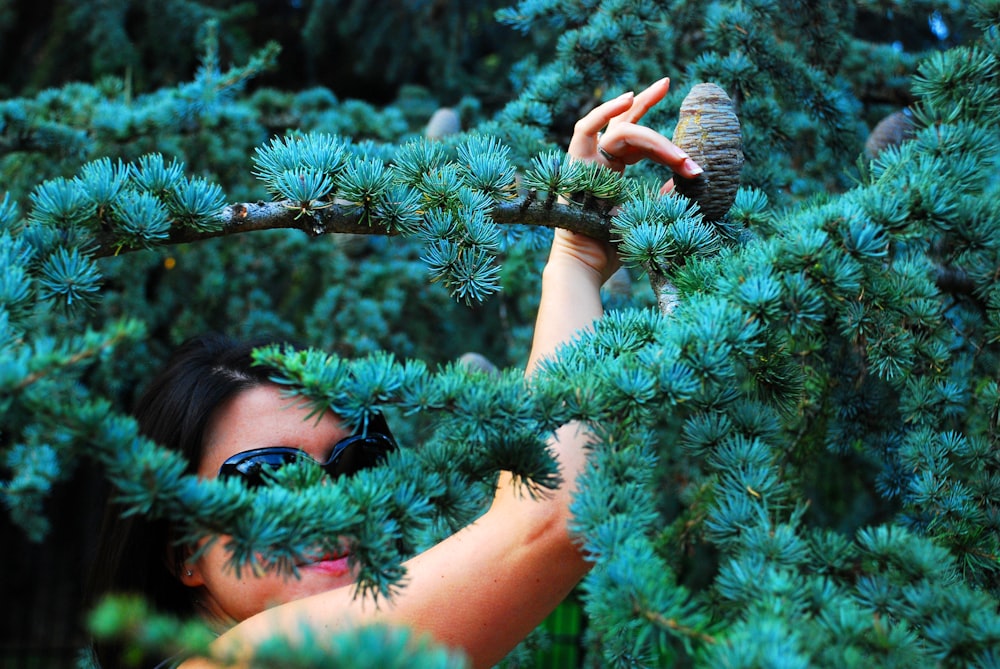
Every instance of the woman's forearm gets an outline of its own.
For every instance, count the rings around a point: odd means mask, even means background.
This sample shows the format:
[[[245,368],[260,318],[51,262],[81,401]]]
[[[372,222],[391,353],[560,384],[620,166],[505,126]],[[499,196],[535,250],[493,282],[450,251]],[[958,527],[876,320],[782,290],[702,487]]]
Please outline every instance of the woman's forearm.
[[[607,257],[605,248],[592,240],[584,239],[566,231],[558,230],[548,260],[543,272],[542,291],[531,351],[525,373],[529,377],[536,373],[540,362],[556,355],[560,347],[570,343],[604,314],[599,292],[607,271]],[[548,443],[558,463],[563,484],[543,502],[567,536],[570,517],[569,506],[576,489],[576,479],[584,466],[590,435],[585,426],[573,422],[559,429]],[[518,493],[513,487],[506,491],[503,485],[509,481],[505,473],[497,496]]]
[[[543,272],[542,291],[530,355],[526,368],[526,375],[530,376],[535,372],[540,361],[555,354],[559,347],[572,341],[578,334],[592,326],[603,314],[600,296],[600,288],[604,280],[603,273],[594,267],[597,261],[587,255],[587,248],[581,249],[567,245],[554,245],[548,261]]]

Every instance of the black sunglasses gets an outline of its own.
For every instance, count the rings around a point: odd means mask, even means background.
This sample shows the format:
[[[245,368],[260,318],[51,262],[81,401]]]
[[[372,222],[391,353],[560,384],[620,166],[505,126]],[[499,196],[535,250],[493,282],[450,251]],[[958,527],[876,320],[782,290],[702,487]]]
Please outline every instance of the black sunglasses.
[[[333,448],[330,456],[326,462],[318,462],[302,450],[283,446],[267,447],[240,452],[227,459],[219,469],[219,478],[242,476],[248,487],[258,487],[266,481],[264,471],[272,471],[285,465],[303,460],[315,462],[333,478],[352,475],[359,471],[373,467],[383,462],[388,454],[397,447],[386,422],[382,414],[371,414],[366,427],[336,443]]]

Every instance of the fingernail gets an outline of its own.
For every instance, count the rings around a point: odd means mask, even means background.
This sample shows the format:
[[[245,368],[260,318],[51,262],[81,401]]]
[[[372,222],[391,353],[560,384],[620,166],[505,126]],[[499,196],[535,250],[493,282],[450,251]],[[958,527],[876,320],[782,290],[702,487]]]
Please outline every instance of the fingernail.
[[[695,176],[700,174],[705,170],[701,167],[690,158],[686,158],[682,164],[682,168],[684,171],[692,176]]]
[[[619,96],[615,99],[615,101],[619,101],[633,96],[634,92],[633,91],[629,91]]]

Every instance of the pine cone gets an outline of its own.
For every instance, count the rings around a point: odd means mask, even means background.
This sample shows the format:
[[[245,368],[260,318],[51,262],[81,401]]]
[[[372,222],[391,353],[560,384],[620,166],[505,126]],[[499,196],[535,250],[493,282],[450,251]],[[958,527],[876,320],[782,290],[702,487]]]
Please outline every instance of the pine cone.
[[[722,219],[733,205],[740,182],[740,174],[744,160],[739,120],[732,101],[722,88],[712,83],[702,83],[694,86],[682,102],[673,141],[704,169],[703,173],[692,179],[674,174],[674,187],[677,192],[697,202],[706,220],[714,221]]]
[[[475,352],[467,352],[460,356],[457,361],[461,365],[472,371],[484,372],[493,375],[497,375],[500,373],[496,365],[482,354]]]
[[[427,125],[424,132],[425,136],[430,139],[442,139],[447,136],[455,134],[461,131],[461,121],[459,115],[454,109],[443,107],[438,109],[434,112]]]
[[[890,114],[881,120],[871,132],[865,143],[866,156],[870,159],[875,159],[884,150],[890,146],[898,146],[914,136],[915,132],[914,123],[909,110],[901,110]]]

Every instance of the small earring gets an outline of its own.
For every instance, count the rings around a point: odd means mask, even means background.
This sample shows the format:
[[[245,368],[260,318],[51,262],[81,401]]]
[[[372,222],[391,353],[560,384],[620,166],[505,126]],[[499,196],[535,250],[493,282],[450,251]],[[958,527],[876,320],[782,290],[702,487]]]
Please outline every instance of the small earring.
[[[187,577],[191,577],[193,575],[193,571],[189,570],[186,570],[186,575]]]

